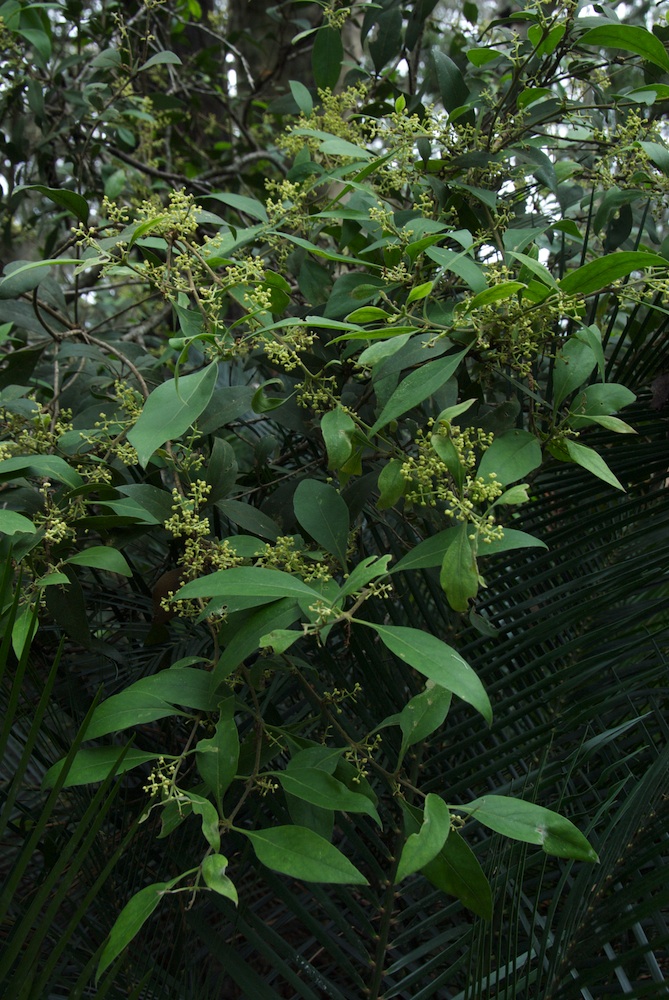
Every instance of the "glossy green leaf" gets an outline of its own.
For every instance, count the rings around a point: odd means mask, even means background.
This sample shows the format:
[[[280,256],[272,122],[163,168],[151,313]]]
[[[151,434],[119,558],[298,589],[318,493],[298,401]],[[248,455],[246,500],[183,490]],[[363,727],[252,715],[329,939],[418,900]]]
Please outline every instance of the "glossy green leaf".
[[[541,465],[542,456],[540,443],[534,435],[524,430],[515,429],[495,439],[483,455],[476,475],[486,479],[493,473],[498,481],[504,486],[524,478],[532,471]]]
[[[225,856],[218,854],[211,854],[206,857],[202,863],[201,868],[203,879],[208,888],[229,899],[238,906],[238,896],[236,888],[229,877],[225,874],[228,862]]]
[[[458,527],[451,527],[429,537],[417,545],[391,569],[391,573],[402,571],[406,572],[413,570],[440,566],[447,550],[460,531]]]
[[[282,571],[255,567],[235,567],[230,569],[220,570],[188,583],[177,592],[178,599],[206,598],[222,598],[240,596],[249,596],[266,598],[267,602],[286,597],[302,598],[306,597],[311,599],[320,598],[320,594],[296,577]]]
[[[288,649],[303,635],[302,631],[291,629],[274,629],[260,637],[258,643],[260,649],[269,649],[278,654],[282,654]]]
[[[212,678],[208,671],[187,667],[172,667],[140,680],[102,702],[95,710],[86,731],[86,739],[93,739],[134,726],[138,726],[160,718],[183,713],[174,707],[178,705],[202,711],[211,711],[216,708],[217,700],[212,691]]]
[[[557,408],[568,396],[587,381],[596,366],[596,357],[589,344],[572,336],[557,355],[554,368],[553,381],[554,404]]]
[[[29,456],[17,456],[0,461],[0,482],[20,475],[31,476],[58,481],[75,489],[84,485],[84,480],[64,459],[54,455],[33,455]]]
[[[292,95],[300,111],[306,116],[310,115],[313,109],[313,99],[307,87],[299,81],[294,80],[290,80],[289,85]]]
[[[469,601],[477,596],[479,584],[479,579],[475,555],[469,535],[475,533],[470,525],[463,523],[457,529],[443,556],[440,574],[440,583],[451,607],[457,611],[464,612],[469,609]]]
[[[220,659],[213,672],[213,683],[218,688],[243,660],[255,653],[260,646],[261,640],[274,630],[286,629],[301,617],[301,611],[296,602],[289,598],[274,601],[268,605],[248,614],[241,624],[234,615],[221,630],[223,649]]]
[[[570,459],[610,485],[624,492],[625,489],[606,463],[596,451],[571,439],[565,439],[563,445]]]
[[[176,53],[169,51],[163,50],[154,54],[138,68],[137,72],[141,72],[158,65],[182,65],[182,61]]]
[[[404,494],[407,484],[402,473],[402,462],[398,459],[392,459],[383,466],[378,478],[379,498],[376,505],[380,511],[393,507]]]
[[[609,48],[620,49],[640,55],[645,60],[669,72],[669,57],[663,44],[654,34],[644,27],[625,24],[605,24],[586,31],[579,40],[579,44],[593,46],[600,48]]]
[[[263,203],[254,198],[232,192],[217,192],[207,196],[222,202],[250,217],[264,222],[268,221],[267,211]]]
[[[347,551],[350,522],[348,507],[337,490],[332,485],[311,479],[305,479],[300,482],[294,494],[294,505],[295,515],[302,528],[322,547],[337,558],[342,567],[347,568]]]
[[[140,465],[145,467],[156,450],[169,440],[177,439],[191,427],[206,407],[212,395],[217,378],[218,364],[212,363],[200,371],[179,378],[178,389],[175,380],[170,380],[161,384],[150,394],[136,423],[127,436],[128,441],[136,448]]]
[[[368,884],[367,880],[340,851],[323,838],[307,828],[287,825],[253,832],[242,830],[238,831],[249,839],[260,862],[272,870],[309,882],[360,885]]]
[[[340,405],[334,409],[327,411],[321,419],[321,429],[328,456],[328,469],[333,470],[340,469],[350,457],[352,450],[351,434],[355,429],[355,424],[352,418]]]
[[[399,715],[398,721],[403,735],[401,755],[410,747],[421,741],[441,727],[448,714],[451,705],[452,695],[450,691],[438,684],[433,683],[426,686],[425,690],[412,698],[404,707]]]
[[[501,795],[487,795],[464,806],[452,807],[471,816],[490,829],[505,836],[531,844],[540,845],[545,852],[556,856],[594,862],[598,861],[598,856],[585,837],[568,819],[550,810],[531,802]]]
[[[194,814],[200,817],[202,830],[203,835],[214,852],[220,851],[220,841],[219,816],[217,810],[209,800],[190,791],[184,793],[191,804],[192,810]]]
[[[471,289],[477,293],[483,292],[487,286],[486,279],[482,268],[469,254],[468,250],[458,252],[440,247],[431,247],[425,250],[426,255],[442,267],[462,278]]]
[[[65,266],[79,264],[78,260],[71,258],[56,258],[29,262],[16,261],[6,266],[4,275],[0,280],[0,300],[16,298],[25,293],[33,290],[47,277],[49,268],[53,266]]]
[[[444,108],[448,113],[467,103],[470,94],[461,71],[454,61],[441,49],[441,48],[433,47],[432,52],[439,90]]]
[[[66,561],[67,564],[87,566],[100,569],[127,577],[132,577],[132,571],[121,552],[109,546],[92,546],[70,556]]]
[[[424,676],[443,687],[471,705],[490,723],[492,719],[492,710],[488,696],[479,678],[457,651],[429,633],[414,628],[383,625],[371,622],[364,623],[374,629],[389,650]]]
[[[403,847],[395,879],[396,883],[429,864],[443,848],[450,831],[450,810],[442,798],[429,792],[425,800],[422,826],[417,833],[410,834]]]
[[[502,538],[488,541],[484,539],[479,543],[478,552],[479,558],[521,548],[548,548],[545,542],[538,538],[525,532],[504,526]]]
[[[236,525],[261,537],[273,541],[279,536],[279,526],[272,519],[252,505],[235,499],[227,499],[216,503],[219,510]]]
[[[597,383],[586,387],[583,391],[573,402],[572,413],[579,415],[583,413],[590,415],[609,415],[617,412],[635,401],[636,395],[628,388],[622,384],[609,382],[610,383]]]
[[[312,767],[299,768],[295,765],[285,771],[277,772],[276,776],[286,792],[321,808],[338,810],[350,813],[364,813],[373,818],[378,825],[382,825],[377,811],[370,801],[365,795],[351,791],[340,781],[324,770]]]
[[[492,916],[492,895],[489,883],[475,855],[459,834],[452,829],[444,846],[435,859],[422,869],[422,873],[431,883],[444,892],[457,898],[471,911],[486,920],[490,920]]]
[[[339,78],[344,54],[340,31],[329,27],[322,27],[317,32],[312,51],[312,66],[316,87],[323,89],[334,89]]]
[[[196,762],[199,773],[208,788],[213,794],[220,810],[222,810],[222,800],[237,772],[240,747],[238,731],[234,718],[234,696],[230,696],[221,704],[220,718],[215,728],[215,733],[213,737],[199,740],[196,747]]]
[[[370,432],[370,436],[375,434],[389,423],[421,403],[443,386],[456,371],[467,352],[466,350],[444,358],[428,362],[406,376],[387,402]]]
[[[134,895],[121,911],[113,926],[97,967],[96,984],[106,970],[134,938],[147,920],[157,907],[162,897],[178,882],[180,878],[176,878],[168,882],[160,882],[147,886]]]
[[[606,287],[613,282],[634,272],[656,267],[667,268],[667,260],[659,255],[643,251],[621,251],[594,260],[571,272],[561,279],[559,283],[562,291],[570,295],[589,295]]]
[[[35,191],[42,194],[52,202],[65,210],[86,225],[88,221],[89,207],[86,199],[76,192],[62,188],[51,188],[41,184],[20,185],[13,189],[15,194],[24,191]]]
[[[36,529],[33,523],[25,516],[12,510],[0,509],[0,533],[8,535],[12,535],[16,533],[34,533]]]
[[[79,750],[67,774],[63,787],[68,787],[104,781],[116,767],[124,749],[120,745]],[[146,762],[155,760],[161,755],[130,748],[116,770],[118,776]],[[54,787],[64,764],[62,759],[47,770],[42,783],[44,788]]]

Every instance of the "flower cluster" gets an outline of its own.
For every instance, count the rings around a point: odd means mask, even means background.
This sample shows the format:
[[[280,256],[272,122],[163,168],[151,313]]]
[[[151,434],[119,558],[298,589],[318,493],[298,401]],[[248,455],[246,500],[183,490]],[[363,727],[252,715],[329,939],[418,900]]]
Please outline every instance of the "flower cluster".
[[[183,542],[183,553],[179,563],[183,570],[181,584],[212,572],[242,565],[243,561],[227,538],[221,541],[212,538],[208,517],[201,516],[200,510],[206,503],[212,487],[202,480],[196,480],[191,486],[187,496],[183,496],[177,489],[173,490],[172,516],[165,521],[165,528],[177,539]],[[201,610],[200,603],[186,600],[174,600],[174,592],[169,592],[161,603],[165,611],[176,611],[183,617],[199,616]]]
[[[148,776],[147,784],[143,786],[143,791],[151,796],[161,795],[164,798],[168,798],[172,793],[174,789],[174,779],[177,769],[176,763],[172,762],[167,764],[164,757],[158,757],[157,765]]]
[[[432,434],[432,424],[428,424],[428,432],[419,432],[415,442],[417,454],[406,458],[400,472],[409,485],[405,495],[408,502],[425,506],[442,507],[446,516],[475,526],[478,537],[485,543],[502,537],[503,529],[495,523],[494,515],[480,512],[480,508],[487,508],[503,493],[503,487],[493,472],[486,477],[477,476],[475,470],[481,455],[492,443],[493,435],[475,427],[460,428],[443,422]]]
[[[320,552],[310,552],[304,548],[304,543],[300,536],[278,536],[274,542],[265,544],[255,565],[261,567],[281,570],[299,576],[307,583],[315,581],[327,581],[333,578],[330,568]]]

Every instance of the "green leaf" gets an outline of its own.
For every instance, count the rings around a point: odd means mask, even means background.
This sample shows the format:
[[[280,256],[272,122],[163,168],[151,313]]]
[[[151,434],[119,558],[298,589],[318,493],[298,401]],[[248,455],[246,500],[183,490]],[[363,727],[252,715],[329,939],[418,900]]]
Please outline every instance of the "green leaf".
[[[377,504],[378,510],[384,510],[393,507],[404,494],[406,482],[402,473],[402,462],[398,459],[392,459],[383,466],[378,478],[378,486],[380,494]]]
[[[85,734],[85,739],[92,739],[176,714],[185,714],[174,707],[180,705],[201,711],[214,711],[218,702],[212,690],[212,675],[204,670],[175,666],[139,680],[122,691],[101,703],[94,711]]]
[[[59,481],[74,489],[84,486],[84,479],[63,459],[54,455],[33,455],[31,456],[18,456],[0,461],[0,482],[20,475],[31,475],[41,478]]]
[[[527,843],[540,845],[545,852],[559,857],[594,862],[598,861],[598,856],[585,837],[569,820],[546,808],[524,800],[498,795],[487,795],[464,806],[451,807],[471,816],[490,829],[507,837]]]
[[[260,637],[258,644],[260,649],[270,649],[277,654],[282,654],[294,644],[303,634],[302,632],[294,629],[274,629]]]
[[[262,639],[276,629],[284,629],[300,618],[301,612],[295,601],[288,598],[276,601],[249,614],[240,616],[244,619],[241,624],[233,614],[221,631],[223,651],[213,674],[213,682],[218,689],[224,681],[244,659],[256,652]],[[300,633],[295,633],[298,638]]]
[[[440,574],[440,583],[451,607],[456,611],[463,612],[469,610],[469,600],[475,598],[478,592],[479,580],[475,556],[469,537],[472,528],[468,523],[464,523],[457,529],[457,533],[450,543],[443,557]]]
[[[240,747],[238,731],[234,718],[235,699],[233,695],[221,703],[220,719],[215,728],[215,735],[211,738],[200,740],[196,747],[196,761],[199,774],[215,798],[220,811],[222,811],[222,800],[237,772]]]
[[[80,750],[76,755],[62,787],[68,787],[104,781],[116,766],[125,749],[121,745]],[[116,772],[119,775],[149,761],[156,760],[161,755],[130,748],[126,753]],[[42,781],[43,788],[52,788],[57,781],[65,761],[61,760],[48,769]]]
[[[413,287],[409,293],[407,300],[407,305],[425,298],[429,296],[434,286],[434,281],[427,281]]]
[[[293,80],[289,80],[289,86],[293,97],[298,108],[304,115],[309,116],[313,109],[313,99],[307,87],[299,81]]]
[[[444,846],[450,831],[450,811],[445,802],[437,795],[430,793],[426,797],[422,824],[418,832],[410,834],[403,847],[394,883],[398,883],[411,874],[423,868],[432,861]]]
[[[653,267],[667,268],[667,260],[661,256],[644,251],[621,251],[594,260],[571,272],[561,279],[559,283],[562,291],[570,295],[589,295],[606,287],[620,278],[625,277],[635,271],[641,271]]]
[[[289,769],[274,773],[287,793],[324,809],[333,809],[351,813],[366,813],[381,827],[381,820],[375,807],[365,795],[351,791],[340,781],[324,770],[313,767],[298,767],[294,764]]]
[[[177,599],[243,597],[248,596],[266,598],[267,602],[286,597],[320,599],[321,595],[298,578],[282,571],[255,567],[235,567],[230,569],[220,570],[188,583],[177,592]]]
[[[444,248],[432,247],[426,250],[426,255],[442,267],[454,273],[464,280],[474,292],[479,293],[487,288],[486,279],[481,267],[471,257],[467,251],[458,252]]]
[[[505,54],[492,48],[473,48],[466,51],[467,58],[475,67],[480,67],[495,60]]]
[[[159,65],[182,65],[182,61],[176,53],[164,50],[156,53],[152,56],[138,68],[137,72],[141,72],[154,66]]]
[[[523,479],[527,474],[540,466],[542,459],[541,447],[537,439],[527,431],[515,429],[493,439],[489,448],[484,452],[476,475],[485,479],[494,473],[498,482],[504,485]]]
[[[250,839],[259,861],[270,869],[308,882],[367,885],[367,880],[351,863],[345,856],[326,840],[307,828],[287,825],[254,832],[239,829],[238,832]]]
[[[456,695],[476,709],[490,724],[492,720],[492,710],[488,696],[479,678],[457,651],[429,633],[417,629],[401,626],[390,626],[369,622],[360,622],[374,629],[388,649],[403,661],[416,669],[424,676]]]
[[[639,141],[638,145],[646,154],[649,158],[665,175],[669,175],[669,148],[656,142],[649,142]]]
[[[533,547],[546,549],[549,547],[540,539],[527,533],[512,528],[504,527],[504,533],[502,539],[493,539],[489,542],[484,542],[479,546],[478,557],[484,557],[511,550]]]
[[[553,382],[554,407],[558,408],[565,398],[586,382],[592,373],[596,365],[596,357],[589,344],[572,336],[567,342],[557,356],[554,367]]]
[[[248,503],[233,499],[223,500],[215,504],[221,512],[235,524],[241,527],[246,531],[250,531],[262,538],[275,541],[279,534],[279,529],[275,521],[259,510]]]
[[[411,570],[435,567],[441,565],[446,551],[459,532],[459,528],[455,526],[444,530],[426,539],[418,544],[391,569],[391,573],[402,571],[406,572]]]
[[[435,47],[432,52],[439,90],[444,108],[448,113],[466,104],[470,96],[470,93],[461,71],[456,64],[446,53]]]
[[[32,522],[25,516],[12,510],[0,509],[0,533],[8,535],[12,535],[16,533],[35,533],[36,529]]]
[[[65,560],[67,564],[87,566],[100,569],[127,577],[132,577],[132,571],[122,553],[112,547],[102,545],[92,546],[77,553]]]
[[[180,876],[170,881],[155,883],[144,888],[134,895],[122,910],[113,926],[99,962],[96,975],[96,985],[106,970],[134,938],[149,917],[157,907],[163,895],[171,889],[179,880]]]
[[[410,339],[410,334],[401,334],[388,339],[383,339],[372,344],[361,352],[357,362],[361,365],[370,366],[378,364],[386,358],[391,356],[401,349]]]
[[[220,851],[220,833],[219,824],[220,822],[217,810],[209,800],[190,791],[183,793],[191,803],[194,814],[200,816],[203,835],[214,852]]]
[[[422,874],[436,887],[460,900],[469,909],[486,920],[490,920],[492,916],[492,895],[489,883],[475,855],[458,833],[452,830],[449,835],[444,846],[435,859],[422,869]]]
[[[464,350],[456,354],[426,363],[405,377],[384,406],[379,417],[370,431],[370,436],[375,434],[389,423],[424,401],[444,385],[455,372],[468,351]]]
[[[406,749],[421,741],[434,732],[442,725],[448,714],[452,698],[451,692],[438,684],[429,683],[424,691],[415,696],[405,705],[400,714],[398,721],[403,735],[402,746],[400,756],[403,757]]]
[[[591,448],[580,444],[573,440],[566,438],[562,443],[570,459],[610,485],[624,492],[624,487],[598,453]]]
[[[170,380],[160,385],[150,394],[136,423],[128,433],[127,438],[137,451],[139,464],[145,468],[153,453],[167,441],[177,439],[191,427],[207,406],[212,395],[217,377],[218,365],[214,362],[202,370],[179,378],[178,390],[175,380]]]
[[[300,770],[307,768],[316,768],[329,774],[333,774],[343,753],[343,749],[318,745],[309,747],[303,750],[297,751],[287,764],[287,771]]]
[[[586,414],[590,416],[599,415],[609,415],[622,409],[635,401],[637,395],[621,383],[608,383],[597,383],[586,387],[581,395],[576,398],[573,404],[572,412],[576,415]]]
[[[589,415],[591,416],[570,417],[569,422],[570,426],[577,427],[593,423],[603,427],[616,433],[627,434],[637,434],[636,430],[624,421],[614,416],[606,415]]]
[[[321,428],[328,456],[328,469],[333,470],[340,469],[346,462],[350,456],[353,448],[351,435],[355,428],[355,424],[352,418],[340,405],[334,409],[327,411],[321,419]]]
[[[294,494],[294,505],[295,515],[299,523],[318,544],[337,558],[345,570],[347,565],[347,551],[350,522],[348,507],[334,486],[315,480],[307,479],[300,482]]]
[[[641,26],[621,24],[607,24],[587,30],[579,39],[579,45],[589,45],[601,48],[615,48],[641,55],[643,59],[669,72],[669,57],[661,41],[651,32]]]
[[[39,184],[23,185],[14,188],[15,194],[21,191],[37,191],[46,197],[55,204],[63,208],[82,222],[87,225],[89,214],[89,207],[87,201],[79,193],[61,188],[52,188]]]
[[[489,305],[493,303],[513,297],[520,291],[526,289],[527,285],[523,282],[514,280],[510,280],[499,283],[487,288],[474,296],[468,304],[467,309],[470,313],[483,306]]]
[[[370,556],[361,561],[351,572],[340,589],[336,599],[338,603],[344,597],[361,590],[371,581],[388,575],[388,564],[392,558],[389,554],[381,557]]]
[[[340,32],[332,28],[322,27],[317,33],[312,52],[312,70],[317,88],[333,90],[338,82],[344,53]]]
[[[206,196],[222,202],[234,208],[240,212],[262,222],[267,222],[268,218],[265,205],[256,199],[232,192],[220,192]]]
[[[229,877],[225,874],[228,862],[225,856],[218,854],[211,854],[206,857],[202,863],[201,868],[203,879],[208,888],[231,900],[237,906],[238,904],[238,896],[236,888]]]

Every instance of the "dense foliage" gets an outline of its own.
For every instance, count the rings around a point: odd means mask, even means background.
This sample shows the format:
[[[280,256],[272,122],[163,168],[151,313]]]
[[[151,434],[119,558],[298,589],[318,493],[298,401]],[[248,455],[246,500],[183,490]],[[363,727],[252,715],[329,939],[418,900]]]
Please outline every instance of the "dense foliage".
[[[666,695],[667,359],[668,29],[571,1],[535,6],[486,22],[475,3],[445,12],[434,2],[283,4],[266,11],[280,58],[264,73],[251,53],[262,35],[236,3],[226,15],[195,3],[6,3],[0,5],[5,71],[0,85],[2,189],[0,545],[6,566],[2,595],[3,813],[0,981],[12,996],[486,997],[655,996],[667,987],[659,955],[669,939],[664,921],[667,800]]]

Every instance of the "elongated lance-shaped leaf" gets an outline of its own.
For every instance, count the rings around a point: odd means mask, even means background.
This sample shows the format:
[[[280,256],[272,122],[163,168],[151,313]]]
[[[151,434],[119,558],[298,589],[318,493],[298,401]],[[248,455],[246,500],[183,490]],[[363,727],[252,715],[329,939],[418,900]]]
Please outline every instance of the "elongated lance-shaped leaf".
[[[373,628],[389,650],[431,680],[457,695],[481,713],[488,722],[492,722],[492,710],[488,696],[477,675],[456,650],[429,633],[418,629],[401,626],[390,626],[369,622],[358,622]]]
[[[340,851],[326,840],[307,828],[298,826],[280,826],[270,829],[255,831],[240,830],[251,842],[258,859],[270,869],[309,882],[365,885],[367,880]]]
[[[206,408],[212,396],[219,366],[214,362],[201,371],[180,377],[178,387],[174,380],[163,383],[150,394],[137,421],[126,437],[136,449],[140,466],[145,467],[155,451],[169,440],[177,439],[189,429]]]

